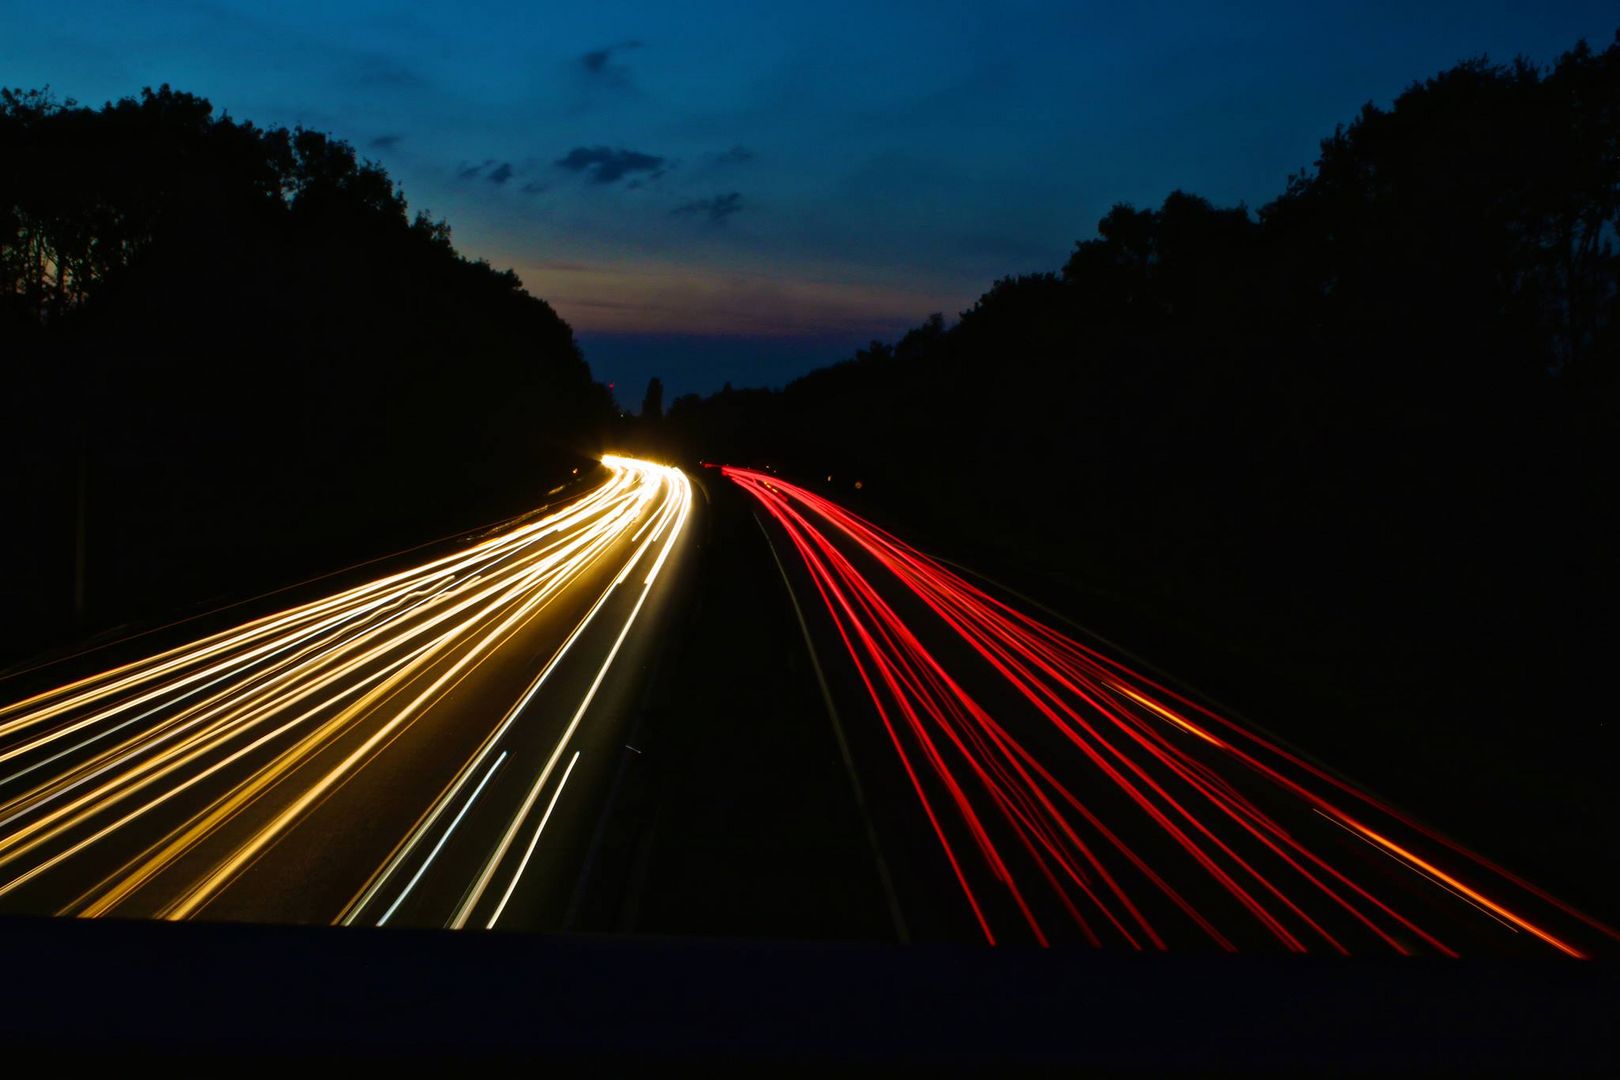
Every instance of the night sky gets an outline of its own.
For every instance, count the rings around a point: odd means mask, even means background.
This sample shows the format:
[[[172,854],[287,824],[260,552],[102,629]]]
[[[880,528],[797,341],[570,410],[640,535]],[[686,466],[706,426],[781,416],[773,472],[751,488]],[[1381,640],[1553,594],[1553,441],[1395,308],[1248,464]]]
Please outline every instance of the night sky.
[[[1581,36],[1603,45],[1619,23],[1613,3],[1406,2],[1326,5],[1283,3],[891,3],[776,0],[769,4],[504,2],[63,2],[0,6],[0,82],[96,104],[166,81],[258,124],[301,124],[342,135],[401,181],[413,207],[449,219],[461,251],[512,268],[574,326],[595,372],[633,409],[650,375],[662,375],[669,395],[735,385],[776,385],[940,311],[953,317],[1000,275],[1055,268],[1114,201],[1151,205],[1179,186],[1221,202],[1264,203],[1314,158],[1317,141],[1369,100],[1384,104],[1410,82],[1475,54],[1549,62]]]

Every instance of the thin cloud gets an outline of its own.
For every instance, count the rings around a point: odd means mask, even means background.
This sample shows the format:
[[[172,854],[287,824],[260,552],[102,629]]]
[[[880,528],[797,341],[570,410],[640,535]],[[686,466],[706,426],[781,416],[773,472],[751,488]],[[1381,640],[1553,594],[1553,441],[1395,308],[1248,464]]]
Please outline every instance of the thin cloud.
[[[558,167],[584,175],[593,183],[608,184],[636,174],[642,174],[641,178],[652,180],[662,176],[668,165],[667,158],[627,149],[613,149],[605,146],[583,147],[575,148],[554,163]]]
[[[627,40],[619,43],[588,51],[578,57],[578,63],[588,77],[615,86],[627,86],[629,82],[629,69],[625,65],[613,63],[613,54],[640,48],[642,43],[636,40]]]
[[[753,160],[756,156],[753,150],[739,144],[733,146],[729,149],[715,155],[713,159],[716,164],[742,164]]]
[[[700,214],[712,223],[722,224],[731,216],[744,208],[741,195],[737,192],[716,195],[710,198],[690,201],[674,208],[671,213],[676,215],[693,214]]]
[[[498,186],[503,185],[514,175],[514,169],[510,162],[504,162],[489,172],[485,178]]]
[[[396,133],[387,133],[376,137],[369,142],[372,148],[383,150],[393,149],[402,141],[403,135]]]

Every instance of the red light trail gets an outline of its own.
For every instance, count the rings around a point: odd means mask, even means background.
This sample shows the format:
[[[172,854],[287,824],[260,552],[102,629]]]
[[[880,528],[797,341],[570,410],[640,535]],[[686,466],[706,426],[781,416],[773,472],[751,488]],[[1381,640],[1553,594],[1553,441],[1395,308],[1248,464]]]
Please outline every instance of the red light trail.
[[[1573,957],[1587,957],[1592,932],[1617,940],[1618,933],[1254,731],[1028,615],[824,497],[765,473],[725,466],[721,471],[758,500],[801,558],[983,936],[991,943],[1029,938],[1043,946],[1061,940],[1160,950],[1198,941],[1231,952],[1257,943],[1294,952],[1460,955],[1448,909],[1466,903],[1472,920]],[[903,585],[892,603],[875,583]]]

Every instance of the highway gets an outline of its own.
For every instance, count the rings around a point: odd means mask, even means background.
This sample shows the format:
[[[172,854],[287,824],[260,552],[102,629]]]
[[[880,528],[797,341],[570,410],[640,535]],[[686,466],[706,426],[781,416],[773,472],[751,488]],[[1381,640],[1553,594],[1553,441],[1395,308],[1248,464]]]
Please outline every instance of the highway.
[[[0,707],[0,913],[235,921],[565,929],[611,783],[623,757],[637,689],[688,545],[693,488],[679,469],[608,456],[603,483],[577,498],[462,550]]]
[[[792,910],[800,893],[843,904],[842,932],[910,940],[1215,953],[1591,956],[1613,950],[1615,931],[1381,800],[1283,741],[1225,713],[969,572],[932,558],[819,494],[753,469],[721,469],[759,520],[716,548],[709,584],[728,584],[664,692],[663,719],[641,734],[636,720],[677,613],[693,610],[680,584],[695,559],[693,486],[679,469],[610,456],[597,486],[466,547],[0,707],[0,914],[557,931],[635,925],[579,918],[594,871],[634,889],[678,892],[678,905],[642,905],[655,925],[701,925],[710,907],[745,923]],[[764,619],[781,598],[779,570],[814,676]],[[759,872],[705,853],[749,836]],[[641,762],[643,735],[663,770],[650,786]],[[739,668],[741,634],[765,644]],[[640,870],[626,869],[626,852],[653,851]],[[806,874],[849,881],[794,886]],[[639,811],[614,807],[622,786]]]
[[[721,471],[753,499],[825,679],[844,743],[907,919],[916,927],[932,905],[954,904],[965,932],[991,943],[1074,944],[1142,951],[1270,952],[1337,955],[1543,955],[1587,957],[1612,950],[1620,934],[1384,802],[1309,757],[1028,610],[992,584],[932,558],[820,495],[765,472],[726,466]]]

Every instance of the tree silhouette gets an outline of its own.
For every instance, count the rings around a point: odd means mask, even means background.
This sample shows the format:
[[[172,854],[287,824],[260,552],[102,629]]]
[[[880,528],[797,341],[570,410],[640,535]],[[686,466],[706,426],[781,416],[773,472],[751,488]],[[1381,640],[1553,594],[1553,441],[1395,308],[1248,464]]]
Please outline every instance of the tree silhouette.
[[[663,419],[663,386],[661,381],[657,376],[650,378],[643,400],[640,412],[640,418],[645,422],[657,423]]]
[[[71,551],[79,470],[88,477],[89,612],[101,620],[138,616],[160,591],[169,603],[267,584],[529,507],[583,456],[597,452],[612,412],[609,393],[593,381],[568,326],[514,276],[456,254],[448,226],[423,212],[409,218],[405,198],[382,169],[339,140],[309,129],[264,128],[216,114],[208,100],[163,86],[92,110],[56,100],[46,91],[0,91],[0,335],[6,343],[3,433],[9,503],[35,526],[7,537],[20,561],[43,568],[14,606],[10,645],[36,647],[69,608],[71,568],[56,551]]]
[[[808,476],[865,476],[862,501],[948,546],[1043,572],[1190,627],[1296,670],[1325,669],[1347,656],[1398,685],[1468,687],[1480,670],[1567,672],[1594,648],[1581,627],[1620,598],[1609,519],[1620,452],[1620,41],[1600,51],[1580,44],[1549,67],[1470,61],[1411,86],[1386,109],[1370,105],[1321,142],[1320,159],[1256,212],[1176,190],[1154,209],[1115,205],[1058,271],[1000,278],[951,326],[932,318],[889,348],[877,342],[776,392],[735,390],[675,403],[665,427],[693,458],[770,462]],[[1551,675],[1513,691],[1498,682],[1481,707],[1535,710]]]

